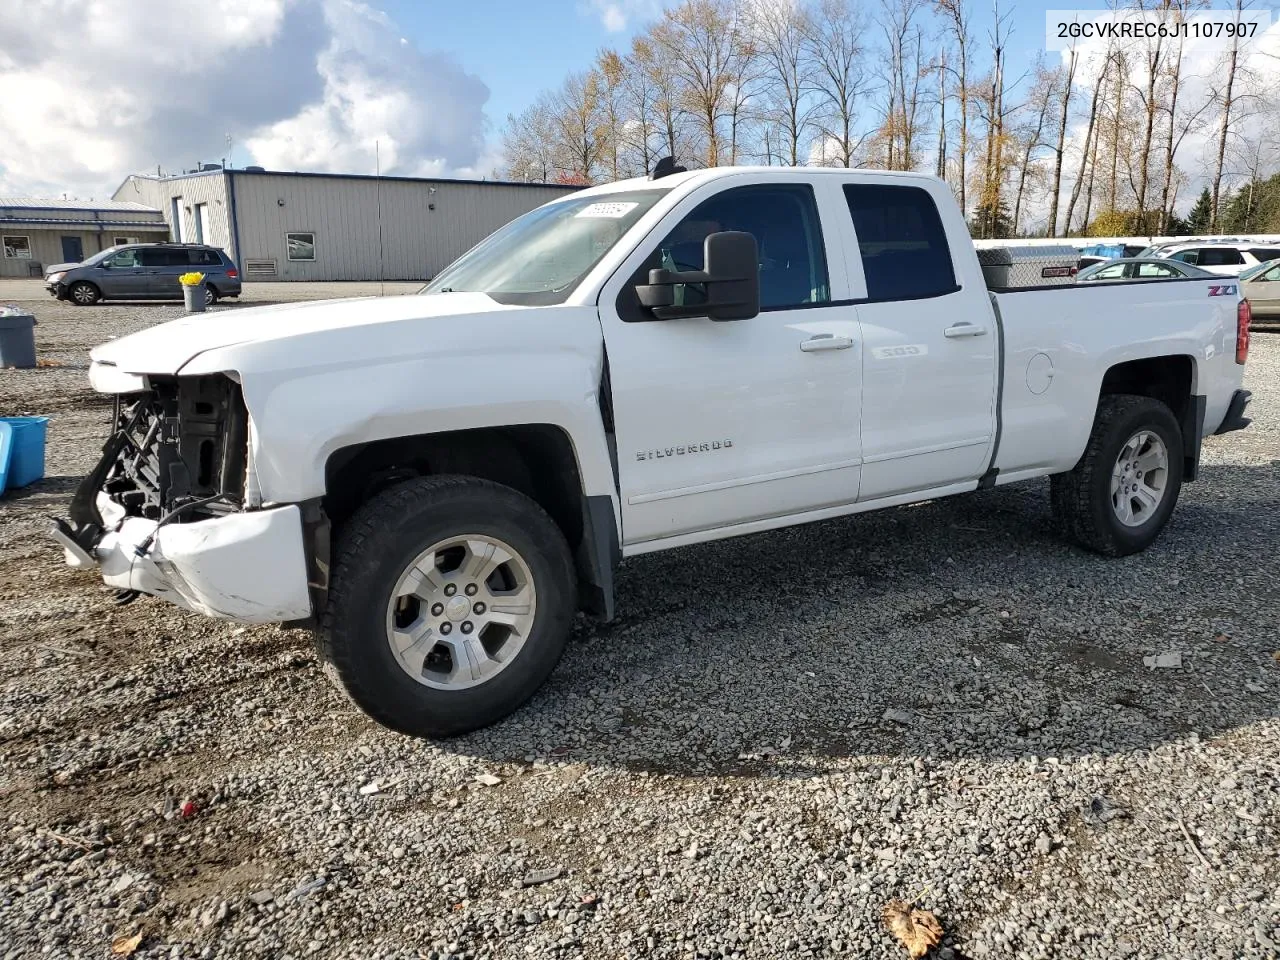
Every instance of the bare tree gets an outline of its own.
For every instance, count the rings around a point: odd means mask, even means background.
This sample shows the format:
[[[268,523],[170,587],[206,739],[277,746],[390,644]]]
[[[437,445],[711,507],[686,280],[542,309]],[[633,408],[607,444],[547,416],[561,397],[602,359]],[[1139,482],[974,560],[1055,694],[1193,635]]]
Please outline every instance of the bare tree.
[[[595,72],[598,79],[600,136],[612,181],[620,179],[620,160],[624,146],[623,127],[626,121],[624,102],[625,94],[625,67],[621,57],[613,50],[603,50],[597,57]]]
[[[1226,157],[1227,144],[1234,104],[1234,91],[1239,63],[1240,39],[1234,35],[1230,49],[1226,57],[1224,84],[1219,95],[1220,110],[1219,119],[1219,131],[1215,164],[1212,177],[1211,194],[1212,211],[1211,230],[1217,232],[1219,223],[1221,200],[1221,187]],[[1236,0],[1234,9],[1238,16],[1243,10],[1243,0]]]
[[[677,65],[669,44],[655,35],[664,27],[659,24],[648,33],[635,38],[628,58],[631,69],[643,75],[643,81],[647,86],[653,116],[652,124],[657,142],[655,152],[657,156],[671,156],[684,161],[692,160],[692,145],[687,142],[684,129],[686,116],[682,103],[683,97]],[[652,164],[647,164],[645,170],[651,169]]]
[[[565,182],[589,184],[594,182],[599,171],[599,165],[605,154],[606,146],[601,120],[602,113],[601,80],[598,72],[589,71],[570,75],[552,101],[552,123],[557,151],[563,158],[560,162],[561,178]]]
[[[852,0],[821,0],[803,22],[816,104],[815,120],[817,129],[823,140],[822,157],[828,160],[828,149],[840,166],[850,167],[866,139],[866,134],[857,132],[858,106],[870,87],[864,67],[864,49],[858,40],[865,31],[865,19]]]
[[[707,167],[722,163],[723,144],[721,124],[725,114],[739,41],[735,10],[727,0],[686,0],[678,7],[666,11],[662,22],[654,31],[654,41],[664,46],[674,63],[688,111],[698,128],[704,152],[703,159]]]
[[[1050,189],[1050,209],[1048,217],[1048,236],[1057,237],[1057,224],[1067,132],[1070,119],[1070,107],[1078,60],[1078,52],[1073,45],[1065,68],[1061,68],[1061,76],[1058,84],[1059,100],[1057,107],[1057,134],[1054,149],[1054,164]]]
[[[508,179],[524,182],[551,182],[557,171],[555,152],[555,134],[550,97],[543,93],[527,108],[518,115],[508,115],[503,135],[503,148],[506,161],[505,175]]]
[[[1014,233],[1018,233],[1025,190],[1029,180],[1036,180],[1037,176],[1033,169],[1035,152],[1045,145],[1043,141],[1045,127],[1057,97],[1057,87],[1059,79],[1056,73],[1047,69],[1042,64],[1037,67],[1035,83],[1026,106],[1031,110],[1034,118],[1025,129],[1019,131],[1018,139],[1022,154],[1019,168],[1012,219]]]
[[[923,36],[918,17],[925,8],[925,0],[881,0],[881,23],[886,45],[886,61],[883,66],[883,88],[885,99],[882,109],[882,123],[879,138],[880,159],[887,169],[913,170],[916,162],[915,141],[918,132]]]
[[[738,58],[743,62],[753,54],[761,60],[761,75],[766,82],[765,120],[781,133],[784,165],[798,166],[801,161],[801,147],[807,134],[812,112],[812,102],[808,95],[811,87],[811,63],[806,53],[805,37],[813,32],[807,23],[808,15],[804,8],[771,0],[760,0],[750,7],[748,31]]]
[[[958,203],[967,217],[966,193],[968,172],[967,163],[969,148],[969,127],[968,123],[970,100],[969,78],[970,34],[968,14],[963,0],[935,0],[935,6],[945,19],[956,49],[955,70],[956,83],[955,88],[959,114],[959,129],[958,152],[959,171],[956,183]]]

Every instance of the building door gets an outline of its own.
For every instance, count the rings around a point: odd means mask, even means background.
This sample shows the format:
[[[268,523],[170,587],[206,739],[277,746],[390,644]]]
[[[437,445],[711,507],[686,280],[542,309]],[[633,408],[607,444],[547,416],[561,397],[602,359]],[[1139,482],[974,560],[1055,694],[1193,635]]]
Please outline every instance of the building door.
[[[194,209],[195,213],[194,223],[195,227],[195,243],[209,243],[212,239],[212,232],[209,217],[208,203],[196,204]]]
[[[71,263],[78,263],[84,260],[82,238],[78,236],[69,236],[65,235],[61,237],[62,256],[64,262]]]
[[[171,201],[171,230],[174,241],[181,243],[184,239],[183,235],[182,216],[182,206],[180,197],[174,197]]]

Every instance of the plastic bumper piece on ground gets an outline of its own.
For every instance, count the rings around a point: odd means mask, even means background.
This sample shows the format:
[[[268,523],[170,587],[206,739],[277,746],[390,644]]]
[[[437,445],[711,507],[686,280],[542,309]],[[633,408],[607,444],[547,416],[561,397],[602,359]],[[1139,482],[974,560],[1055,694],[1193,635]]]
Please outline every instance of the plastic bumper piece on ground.
[[[1223,421],[1215,433],[1222,434],[1247,428],[1251,423],[1251,419],[1244,416],[1245,411],[1251,399],[1251,392],[1246,390],[1236,390],[1234,393]]]
[[[81,568],[95,562],[101,567],[104,583],[122,590],[134,590],[153,595],[208,616],[252,623],[306,620],[311,614],[300,508],[292,505],[158,527],[155,521],[123,516],[122,509],[101,492],[96,499],[107,531],[93,547],[91,561],[84,549],[74,549],[62,539],[67,564]],[[149,546],[139,551],[150,537]]]

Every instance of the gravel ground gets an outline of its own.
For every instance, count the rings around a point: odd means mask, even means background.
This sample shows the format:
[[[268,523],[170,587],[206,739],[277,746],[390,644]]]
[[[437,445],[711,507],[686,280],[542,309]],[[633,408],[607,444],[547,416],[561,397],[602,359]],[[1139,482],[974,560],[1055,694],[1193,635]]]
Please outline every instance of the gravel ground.
[[[493,729],[441,744],[414,741],[375,727],[324,681],[304,632],[220,624],[147,599],[119,609],[93,576],[69,570],[39,532],[98,454],[109,408],[85,386],[85,350],[93,343],[178,314],[177,306],[75,308],[38,303],[40,355],[58,366],[0,373],[0,414],[49,413],[49,479],[0,502],[0,957],[105,957],[113,940],[142,933],[140,957],[906,957],[881,929],[878,911],[890,897],[918,898],[949,931],[938,958],[1255,958],[1280,956],[1280,674],[1276,576],[1280,557],[1280,338],[1256,337],[1246,381],[1256,398],[1251,430],[1207,441],[1202,481],[1188,486],[1167,534],[1148,553],[1119,562],[1099,559],[1059,542],[1050,529],[1046,484],[1039,483],[635,559],[620,574],[621,620],[604,628],[583,621],[557,674],[528,707]],[[1180,652],[1180,669],[1148,669],[1143,657]]]

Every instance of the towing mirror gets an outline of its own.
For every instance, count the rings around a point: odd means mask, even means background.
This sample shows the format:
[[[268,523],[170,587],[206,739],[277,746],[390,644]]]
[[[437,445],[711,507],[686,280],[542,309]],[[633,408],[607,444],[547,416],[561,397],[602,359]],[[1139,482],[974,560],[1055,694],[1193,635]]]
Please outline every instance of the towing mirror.
[[[648,284],[637,285],[636,291],[642,305],[660,320],[703,316],[718,321],[751,319],[759,313],[760,271],[756,238],[749,232],[725,231],[708,235],[704,242],[704,270],[679,272],[663,269],[650,270]]]

